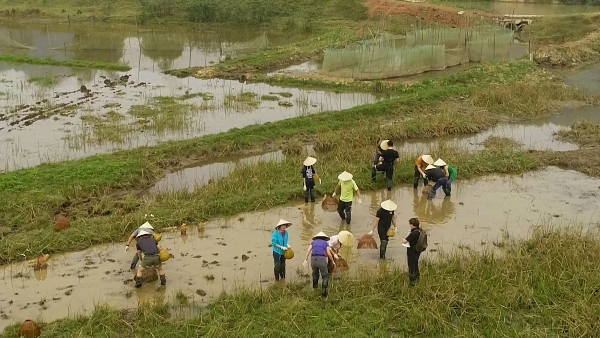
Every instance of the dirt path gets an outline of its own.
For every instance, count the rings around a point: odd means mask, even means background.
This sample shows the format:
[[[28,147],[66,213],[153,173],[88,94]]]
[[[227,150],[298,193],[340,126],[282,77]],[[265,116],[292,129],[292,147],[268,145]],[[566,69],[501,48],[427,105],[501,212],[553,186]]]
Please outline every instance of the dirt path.
[[[422,3],[414,3],[397,0],[368,0],[369,16],[376,13],[393,14],[407,14],[430,21],[445,25],[454,26],[459,26],[464,19],[463,16],[458,15],[460,9],[446,5]],[[494,17],[494,14],[477,11],[478,15],[489,17]]]

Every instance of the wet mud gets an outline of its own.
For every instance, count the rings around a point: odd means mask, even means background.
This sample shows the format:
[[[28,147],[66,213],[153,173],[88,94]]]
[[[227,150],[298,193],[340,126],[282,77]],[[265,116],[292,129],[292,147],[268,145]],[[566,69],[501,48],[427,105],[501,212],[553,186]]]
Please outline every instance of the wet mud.
[[[435,257],[438,252],[451,249],[476,250],[486,247],[501,246],[503,230],[515,238],[524,238],[529,234],[531,224],[554,223],[559,226],[577,220],[586,225],[593,225],[600,221],[598,198],[600,191],[600,180],[587,177],[579,173],[550,167],[544,170],[519,176],[490,176],[474,180],[453,182],[452,196],[448,198],[440,191],[434,200],[427,201],[421,190],[406,186],[396,186],[391,193],[381,190],[363,195],[363,204],[353,206],[352,224],[348,226],[341,222],[336,212],[324,212],[320,204],[294,204],[257,213],[246,213],[197,225],[188,223],[187,235],[182,236],[177,229],[171,232],[163,231],[162,243],[173,256],[165,265],[167,285],[160,288],[158,282],[147,283],[140,289],[134,289],[132,279],[134,273],[128,269],[134,252],[124,252],[122,243],[99,246],[83,251],[51,256],[46,269],[36,270],[27,262],[1,267],[0,272],[0,330],[15,321],[38,317],[50,321],[79,313],[92,312],[96,303],[107,302],[113,306],[125,308],[134,307],[143,301],[161,302],[171,298],[180,290],[193,301],[204,303],[216,298],[224,291],[233,291],[238,286],[261,287],[273,283],[273,267],[269,236],[278,220],[283,218],[294,223],[289,229],[290,242],[297,256],[287,262],[288,280],[295,280],[307,274],[301,267],[305,250],[312,236],[321,230],[331,235],[343,229],[350,230],[357,239],[367,232],[380,202],[390,197],[397,203],[398,231],[388,246],[388,259],[401,266],[405,265],[405,251],[401,244],[401,238],[408,229],[407,220],[412,217],[419,217],[425,229],[429,231],[429,248],[424,256]],[[363,267],[374,267],[378,261],[378,251],[349,248],[340,252],[350,265],[351,271]]]

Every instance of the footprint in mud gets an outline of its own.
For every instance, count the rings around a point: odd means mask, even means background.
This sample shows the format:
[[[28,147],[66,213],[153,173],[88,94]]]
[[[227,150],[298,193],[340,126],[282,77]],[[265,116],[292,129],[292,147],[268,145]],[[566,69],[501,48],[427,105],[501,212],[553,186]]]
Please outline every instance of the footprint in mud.
[[[204,290],[198,289],[197,291],[196,289],[196,294],[197,294],[202,297],[206,296],[207,294]]]
[[[218,253],[213,253],[213,256],[218,256]]]
[[[247,261],[250,257],[244,254],[242,256],[242,260],[243,262]]]

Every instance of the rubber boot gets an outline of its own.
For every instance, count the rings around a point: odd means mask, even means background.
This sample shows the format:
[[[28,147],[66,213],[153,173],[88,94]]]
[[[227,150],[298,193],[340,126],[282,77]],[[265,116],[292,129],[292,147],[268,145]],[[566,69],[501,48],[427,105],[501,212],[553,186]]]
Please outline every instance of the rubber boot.
[[[308,203],[309,196],[309,192],[308,188],[305,192],[304,190],[304,199],[305,203]]]
[[[380,247],[380,259],[383,260],[385,259],[388,242],[388,240],[381,240]]]
[[[327,297],[328,295],[328,286],[329,276],[328,274],[324,276],[322,276],[323,281],[322,284],[322,297]]]
[[[371,169],[371,179],[374,184],[376,181],[376,174],[377,172],[375,167],[374,165]]]
[[[428,194],[428,195],[427,199],[429,200],[433,200],[431,199],[435,198],[436,194],[436,191],[432,190],[434,189],[431,189]]]
[[[392,190],[392,186],[393,182],[392,179],[387,179],[386,183],[387,189],[387,191],[391,191]]]
[[[133,258],[131,262],[130,269],[135,269],[139,260],[139,257],[137,253],[136,253]]]
[[[164,285],[162,286],[166,285],[166,277],[165,275],[161,275],[159,276],[160,278],[161,285]]]
[[[309,198],[310,196],[310,201],[313,203],[315,203],[315,199],[314,188],[311,188],[310,191]]]
[[[313,289],[317,289],[318,287],[318,283],[320,274],[318,269],[313,269],[312,275],[312,279],[313,285],[312,283]]]
[[[274,266],[274,272],[275,280],[278,281],[280,280],[280,268],[278,264]]]
[[[414,177],[413,185],[414,189],[417,189],[418,188],[419,178],[420,177]]]
[[[285,263],[284,263],[280,265],[280,275],[281,279],[285,279],[286,277],[286,268]]]
[[[136,277],[138,276],[134,277],[135,285],[136,288],[140,288],[142,285],[141,277]]]
[[[328,288],[326,287],[322,287],[322,297],[326,298],[328,295]]]
[[[447,187],[443,187],[442,189],[446,196],[451,196],[451,192],[449,191]]]

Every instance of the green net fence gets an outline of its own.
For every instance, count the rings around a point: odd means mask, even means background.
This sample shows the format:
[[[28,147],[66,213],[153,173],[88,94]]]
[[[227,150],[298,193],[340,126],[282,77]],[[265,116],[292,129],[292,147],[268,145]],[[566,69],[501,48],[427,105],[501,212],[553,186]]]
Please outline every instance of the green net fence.
[[[37,50],[35,49],[37,48],[26,45],[20,43],[12,39],[8,36],[2,33],[0,33],[0,49],[20,49],[33,50]]]
[[[248,41],[235,43],[229,46],[223,47],[223,56],[231,57],[232,58],[238,56],[257,52],[268,49],[269,43],[266,33],[263,33],[262,35],[254,39]]]
[[[329,49],[325,51],[322,68],[323,73],[332,76],[365,80],[383,79],[410,75],[437,70],[470,62],[494,61],[503,61],[509,58],[513,34],[511,30],[495,26],[484,27],[429,29],[416,30],[408,33],[404,39],[387,35],[353,44],[341,49]]]

